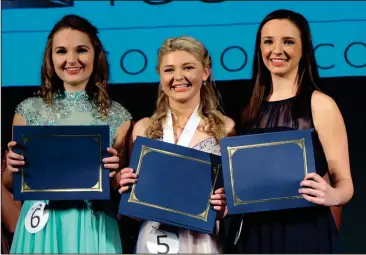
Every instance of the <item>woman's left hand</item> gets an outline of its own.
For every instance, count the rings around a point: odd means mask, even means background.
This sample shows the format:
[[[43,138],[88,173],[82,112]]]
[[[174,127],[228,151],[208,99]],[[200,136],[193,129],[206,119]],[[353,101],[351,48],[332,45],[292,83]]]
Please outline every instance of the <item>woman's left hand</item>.
[[[116,171],[120,169],[120,165],[119,163],[120,159],[118,156],[117,150],[113,148],[107,148],[107,150],[112,156],[105,158],[101,161],[104,163],[104,167],[111,170],[109,176],[112,177],[116,174]]]
[[[311,173],[306,175],[304,179],[300,184],[303,187],[299,189],[299,193],[301,193],[305,199],[316,204],[327,206],[335,206],[339,205],[340,201],[339,197],[340,197],[339,191],[327,183],[322,177],[315,173]]]
[[[215,191],[214,195],[211,196],[211,203],[214,207],[213,206],[214,210],[218,211],[219,214],[217,215],[221,218],[223,218],[227,215],[228,211],[226,205],[226,198],[224,188],[220,188]]]

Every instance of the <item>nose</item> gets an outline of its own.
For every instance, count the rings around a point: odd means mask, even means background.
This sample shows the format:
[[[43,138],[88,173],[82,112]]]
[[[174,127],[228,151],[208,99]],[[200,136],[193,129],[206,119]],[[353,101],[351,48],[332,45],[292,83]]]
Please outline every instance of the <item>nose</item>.
[[[183,80],[184,79],[183,72],[181,70],[177,69],[174,74],[174,79],[177,81]]]
[[[69,52],[67,55],[67,63],[71,65],[72,65],[76,64],[77,60],[77,54],[73,53],[74,52]]]
[[[272,50],[273,54],[280,55],[283,53],[283,47],[282,43],[278,42],[277,41],[274,45],[273,52]]]

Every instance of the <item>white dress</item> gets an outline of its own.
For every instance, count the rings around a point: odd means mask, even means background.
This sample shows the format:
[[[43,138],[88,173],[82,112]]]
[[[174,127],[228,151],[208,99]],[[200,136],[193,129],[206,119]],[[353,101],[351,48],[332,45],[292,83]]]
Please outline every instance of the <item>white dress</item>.
[[[179,242],[179,249],[178,253],[207,253],[211,254],[220,252],[220,247],[217,235],[218,231],[218,221],[216,222],[216,226],[214,235],[212,236],[208,234],[198,232],[169,226],[164,226],[158,222],[150,221],[144,221],[141,226],[136,246],[136,253],[149,253],[147,246],[147,242],[150,232],[155,229],[164,228],[162,229],[169,228],[169,232],[174,232],[178,236]],[[209,137],[192,147],[195,149],[206,152],[218,155],[221,155],[219,145],[214,137]]]

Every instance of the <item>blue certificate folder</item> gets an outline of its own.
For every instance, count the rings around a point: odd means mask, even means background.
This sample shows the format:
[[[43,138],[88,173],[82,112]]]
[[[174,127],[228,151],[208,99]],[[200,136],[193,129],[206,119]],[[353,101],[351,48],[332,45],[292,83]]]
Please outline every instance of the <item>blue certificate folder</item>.
[[[137,137],[133,149],[130,160],[130,166],[138,176],[137,182],[126,192],[122,194],[119,207],[119,214],[155,221],[170,225],[206,233],[212,233],[214,228],[215,220],[217,214],[210,203],[210,198],[214,191],[219,186],[223,187],[221,176],[221,158],[218,156],[181,146],[143,137]]]
[[[19,172],[14,174],[14,199],[19,200],[106,200],[110,198],[110,185],[109,170],[105,169],[102,159],[110,155],[106,150],[109,146],[109,130],[108,126],[14,126],[13,131],[13,140],[20,144],[13,151],[24,156],[26,165],[19,168]]]
[[[301,188],[300,183],[304,178],[307,173],[315,172],[315,167],[314,154],[312,142],[312,130],[302,130],[278,132],[224,138],[221,142],[221,146],[224,183],[229,214],[238,214],[254,212],[277,210],[313,206],[314,204],[304,199],[298,191]]]

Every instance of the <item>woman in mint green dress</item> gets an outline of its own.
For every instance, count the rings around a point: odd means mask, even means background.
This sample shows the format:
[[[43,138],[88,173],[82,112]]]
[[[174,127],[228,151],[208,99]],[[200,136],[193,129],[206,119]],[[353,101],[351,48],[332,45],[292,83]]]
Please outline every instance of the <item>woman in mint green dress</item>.
[[[109,125],[110,133],[110,148],[107,149],[111,156],[103,159],[106,168],[111,169],[112,187],[116,187],[118,181],[114,171],[120,169],[123,161],[123,151],[127,134],[131,124],[131,114],[117,102],[111,101],[106,91],[106,87],[109,75],[107,58],[102,45],[97,35],[97,29],[85,19],[75,15],[69,15],[62,18],[54,27],[50,33],[44,55],[42,70],[42,84],[37,97],[26,99],[17,106],[12,125]],[[18,222],[11,249],[11,253],[122,253],[121,243],[116,215],[117,205],[110,201],[86,201],[25,201]],[[28,231],[26,215],[32,207],[39,204],[39,202],[44,202],[49,216],[47,221],[42,223],[40,228],[35,231]],[[8,171],[17,172],[19,167],[24,164],[24,159],[12,150],[16,143],[12,141],[8,144],[9,153],[7,157]]]

